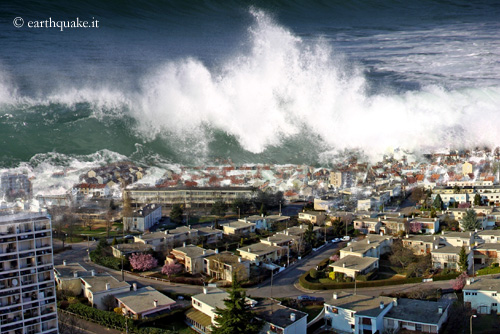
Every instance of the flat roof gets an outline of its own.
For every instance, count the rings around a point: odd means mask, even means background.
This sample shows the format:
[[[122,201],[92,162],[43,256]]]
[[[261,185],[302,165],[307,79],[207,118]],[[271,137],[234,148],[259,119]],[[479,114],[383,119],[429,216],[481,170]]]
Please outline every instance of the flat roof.
[[[477,290],[488,291],[499,291],[500,289],[500,279],[498,276],[494,277],[490,276],[488,277],[484,276],[480,276],[478,277],[474,277],[470,284],[466,284],[463,288],[463,291],[468,290],[474,290],[479,291]]]
[[[151,287],[152,286],[147,286],[134,291],[126,292],[124,293],[116,294],[115,297],[128,307],[136,313],[142,313],[151,310],[155,309],[154,303],[155,299],[158,303],[158,307],[162,307],[170,305],[175,304],[175,301]]]
[[[308,316],[308,314],[282,305],[276,300],[266,298],[258,303],[252,310],[258,318],[260,318],[269,323],[282,328],[286,328],[292,324],[303,318]],[[295,314],[295,321],[291,321],[291,314]]]
[[[237,229],[242,228],[246,228],[251,226],[255,226],[256,224],[251,222],[247,222],[240,220],[236,221],[233,221],[225,223],[221,223],[220,225],[225,227],[226,226],[228,227]]]
[[[125,252],[125,253],[134,251],[143,252],[153,249],[154,247],[151,245],[138,242],[133,243],[117,244],[111,247],[116,249],[120,251],[121,252]]]
[[[59,265],[55,265],[54,268],[60,278],[74,278],[74,272],[77,272],[78,276],[78,277],[89,276],[92,274],[88,271],[82,266],[78,263],[68,263],[65,265],[63,264]]]
[[[197,300],[206,304],[213,308],[218,308],[225,309],[225,307],[224,300],[229,298],[229,294],[227,292],[217,288],[213,288],[211,289],[207,289],[207,293],[202,293],[192,296],[192,298],[197,299]]]
[[[348,255],[338,260],[330,265],[330,267],[335,268],[335,267],[348,269],[357,271],[361,271],[370,266],[374,263],[379,261],[379,258],[369,257],[361,257],[353,255]]]
[[[259,242],[251,245],[242,247],[237,249],[238,251],[242,252],[246,252],[259,255],[264,255],[282,249],[282,247],[274,246]]]
[[[384,317],[406,321],[426,324],[437,325],[442,317],[449,304],[445,302],[441,302],[418,300],[414,299],[400,298],[397,302]],[[438,313],[440,308],[442,309],[442,314]]]
[[[485,230],[477,232],[477,233],[479,236],[483,235],[487,235],[500,236],[500,229],[496,229],[498,230]]]
[[[416,242],[433,243],[437,242],[438,244],[440,239],[438,235],[434,236],[435,235],[407,235],[409,236],[402,239],[403,242],[407,241]]]
[[[380,304],[383,303],[385,307],[394,301],[394,299],[389,297],[381,296],[376,297],[370,296],[358,295],[360,294],[355,295],[341,292],[337,294],[337,299],[333,299],[333,298],[325,303],[326,304],[336,307],[349,310],[356,312],[357,315],[361,315],[371,317],[376,317],[384,310],[380,308]]]
[[[459,251],[460,253],[462,247],[460,246],[454,247],[456,246],[441,246],[437,249],[433,249],[432,248],[431,253],[436,253],[455,254],[459,254]],[[470,252],[469,247],[465,247],[465,250],[467,254]]]
[[[110,289],[130,287],[130,284],[124,281],[119,281],[109,274],[104,274],[104,275],[84,277],[82,278],[89,286],[90,284],[89,290],[94,293],[98,293],[106,291],[106,284],[109,283],[110,285]]]
[[[129,188],[125,191],[164,191],[162,192],[169,191],[177,191],[181,190],[192,191],[216,191],[214,192],[223,191],[252,191],[256,188],[252,187],[148,187],[140,188],[137,187],[133,188]]]
[[[207,250],[203,248],[193,245],[185,245],[187,246],[176,248],[174,248],[173,251],[184,253],[187,257],[191,258],[195,258],[212,255],[215,254],[215,251],[210,249]]]

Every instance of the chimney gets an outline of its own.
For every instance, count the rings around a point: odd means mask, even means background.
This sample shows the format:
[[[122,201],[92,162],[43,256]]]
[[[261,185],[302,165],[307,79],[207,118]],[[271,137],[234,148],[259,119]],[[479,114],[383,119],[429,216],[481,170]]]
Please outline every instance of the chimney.
[[[301,229],[303,229],[303,225],[301,223],[300,228]]]
[[[137,283],[133,283],[133,291],[137,291]]]
[[[63,265],[66,266],[67,265],[67,261],[65,260],[63,260]]]
[[[437,250],[439,247],[439,245],[435,245],[434,248],[435,249]]]
[[[472,232],[469,232],[469,236],[472,236]]]
[[[154,300],[154,302],[153,303],[155,308],[158,307],[158,300]]]
[[[165,230],[164,232],[167,236],[168,234],[168,230]]]
[[[110,283],[106,283],[106,291],[111,289]]]
[[[251,249],[249,248],[247,248],[247,252],[251,252]]]
[[[95,271],[93,268],[91,271],[91,276],[95,276]]]
[[[381,236],[383,236],[383,232],[381,230],[380,235]]]
[[[401,212],[399,212],[398,215],[399,218],[401,216]]]
[[[380,304],[380,309],[384,309],[384,302],[381,301]]]
[[[206,255],[206,251],[207,253],[206,249],[203,249],[203,255]]]
[[[409,236],[408,233],[407,235],[406,233],[405,238],[407,238],[408,240]]]
[[[294,321],[295,323],[296,317],[295,313],[291,313],[290,315],[290,319],[293,323]]]
[[[381,222],[381,218],[379,217],[378,216],[378,221]]]
[[[267,237],[267,241],[270,241],[270,237]]]
[[[438,308],[438,314],[443,314],[443,308],[444,307],[440,306]]]
[[[474,282],[474,279],[471,277],[470,277],[466,279],[466,285],[469,285]]]
[[[183,242],[183,247],[186,247],[186,242]]]
[[[205,285],[203,288],[203,294],[208,294],[208,289]]]
[[[394,298],[393,303],[394,306],[398,306],[398,302],[397,298]]]
[[[471,246],[469,246],[468,249],[470,252],[472,250]]]
[[[264,217],[264,214],[262,212],[261,217]]]
[[[338,296],[337,292],[334,292],[333,294],[333,298],[335,301],[338,297]]]
[[[238,262],[241,263],[242,262],[242,258],[240,257],[238,257]]]
[[[446,234],[445,233],[444,229],[442,232],[442,235]]]
[[[215,254],[219,254],[219,250],[217,247],[215,250]]]
[[[74,279],[75,278],[79,277],[78,276],[78,272],[77,271],[73,272]]]
[[[345,262],[344,264],[343,262],[343,268],[347,267],[346,266]]]
[[[439,219],[436,217],[435,216],[434,221],[437,221]]]
[[[370,240],[368,238],[367,240],[367,244],[370,244]]]
[[[475,233],[479,232],[478,231],[477,227],[475,230]]]
[[[350,252],[354,251],[353,250],[352,246],[351,248],[350,246]]]
[[[437,237],[435,236],[434,235],[433,240],[437,240]]]

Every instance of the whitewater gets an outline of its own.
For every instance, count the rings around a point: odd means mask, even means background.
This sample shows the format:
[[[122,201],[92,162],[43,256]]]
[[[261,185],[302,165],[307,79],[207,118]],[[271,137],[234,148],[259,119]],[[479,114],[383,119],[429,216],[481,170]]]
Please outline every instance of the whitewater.
[[[469,23],[419,27],[402,31],[381,31],[356,38],[342,34],[319,32],[312,34],[298,33],[280,22],[273,13],[252,7],[246,13],[250,20],[239,42],[210,61],[195,54],[165,59],[141,70],[140,74],[110,81],[96,74],[97,80],[76,82],[62,78],[45,87],[26,90],[13,72],[0,59],[0,136],[3,152],[0,158],[3,171],[14,168],[45,176],[68,167],[76,172],[65,181],[41,182],[35,187],[61,192],[79,172],[94,165],[123,160],[164,168],[177,164],[200,164],[212,162],[214,158],[230,158],[237,163],[251,162],[329,164],[339,152],[349,149],[361,151],[374,159],[398,147],[415,153],[441,149],[499,145],[500,109],[499,63],[500,41],[491,32],[495,27],[473,25]]]

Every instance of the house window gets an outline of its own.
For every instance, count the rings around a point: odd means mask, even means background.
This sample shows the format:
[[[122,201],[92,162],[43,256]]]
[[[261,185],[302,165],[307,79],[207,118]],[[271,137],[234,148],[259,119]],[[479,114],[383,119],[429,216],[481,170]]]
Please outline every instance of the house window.
[[[334,307],[332,307],[331,310],[332,313],[337,314],[338,314],[338,309]]]
[[[420,324],[415,324],[415,327],[416,331],[421,331],[422,329],[422,325]]]
[[[492,303],[493,308],[494,307],[497,307],[497,303]]]
[[[492,293],[492,296],[497,296],[497,293]]]

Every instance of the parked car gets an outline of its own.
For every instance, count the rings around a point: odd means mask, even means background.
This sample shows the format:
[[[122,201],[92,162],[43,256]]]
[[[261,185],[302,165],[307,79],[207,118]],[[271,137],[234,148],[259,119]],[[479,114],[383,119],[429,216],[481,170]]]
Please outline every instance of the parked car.
[[[132,235],[127,235],[123,238],[126,239],[132,239],[135,237]]]
[[[345,236],[341,239],[344,241],[349,241],[350,240],[350,236]]]
[[[330,241],[333,243],[337,243],[341,241],[341,239],[339,238],[335,238]]]
[[[302,295],[297,297],[297,299],[301,301],[320,301],[324,299],[321,297],[317,297],[306,295]]]

